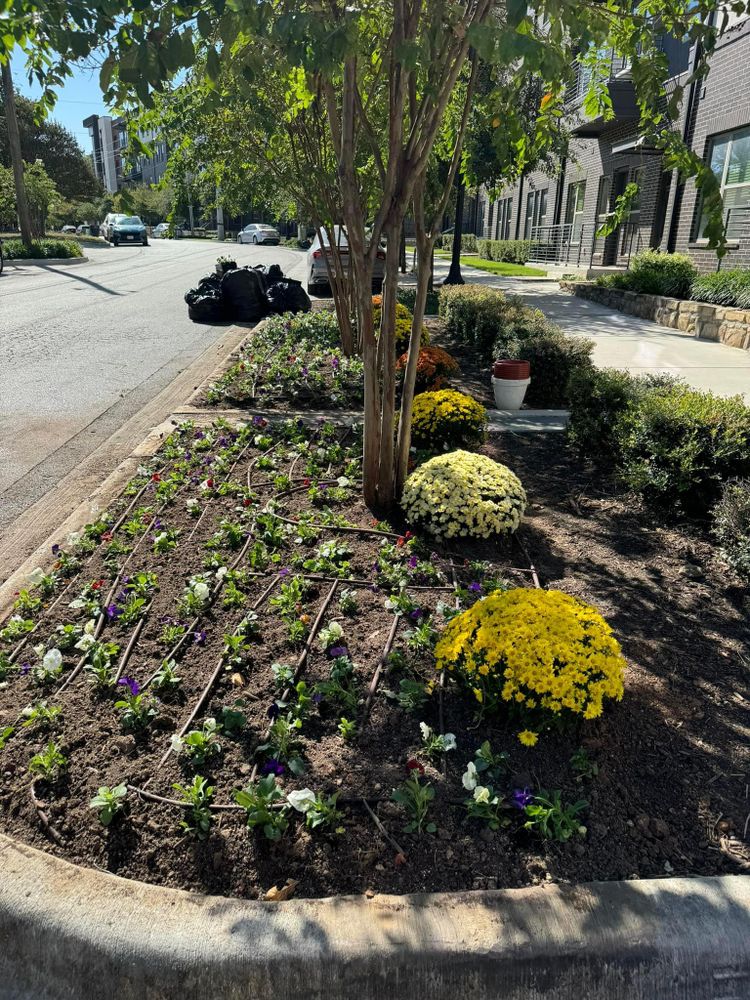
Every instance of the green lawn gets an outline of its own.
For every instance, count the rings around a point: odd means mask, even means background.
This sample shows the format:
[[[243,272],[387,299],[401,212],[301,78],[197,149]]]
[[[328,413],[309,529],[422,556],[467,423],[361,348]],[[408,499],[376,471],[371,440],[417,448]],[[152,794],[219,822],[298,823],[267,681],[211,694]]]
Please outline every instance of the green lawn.
[[[473,256],[460,256],[461,266],[472,267],[497,275],[510,276],[545,277],[547,272],[537,268],[511,263],[493,261]],[[436,250],[435,255],[441,258],[450,259],[450,253]]]

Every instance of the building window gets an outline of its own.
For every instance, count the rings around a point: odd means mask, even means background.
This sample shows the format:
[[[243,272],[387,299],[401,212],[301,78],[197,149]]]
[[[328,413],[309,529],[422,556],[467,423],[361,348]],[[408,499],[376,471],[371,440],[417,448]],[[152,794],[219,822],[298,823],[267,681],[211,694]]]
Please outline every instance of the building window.
[[[584,206],[586,185],[585,180],[569,184],[567,196],[565,223],[570,226],[570,242],[576,244],[580,242],[583,225]]]
[[[734,132],[726,133],[711,140],[708,157],[711,168],[720,185],[728,237],[736,237],[742,225],[743,220],[747,220],[750,212],[750,126]],[[695,235],[699,239],[703,239],[707,218],[701,208]]]
[[[512,210],[512,197],[507,197],[502,199],[498,202],[495,229],[495,239],[504,240],[509,239]]]
[[[524,238],[531,238],[534,230],[545,225],[546,221],[547,207],[547,198],[548,190],[546,189],[529,192],[527,196],[526,215],[524,231]]]
[[[597,197],[597,204],[596,215],[597,227],[600,227],[606,223],[610,210],[611,184],[612,180],[611,177],[603,176],[599,179],[599,187]]]

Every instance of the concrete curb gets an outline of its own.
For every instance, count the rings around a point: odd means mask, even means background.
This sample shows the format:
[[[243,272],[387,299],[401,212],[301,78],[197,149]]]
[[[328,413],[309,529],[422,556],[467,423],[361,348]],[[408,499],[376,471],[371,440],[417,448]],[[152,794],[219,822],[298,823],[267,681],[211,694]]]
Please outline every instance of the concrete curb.
[[[402,896],[354,897],[262,903],[205,896],[153,886],[74,866],[0,835],[0,866],[4,873],[0,907],[0,1000],[92,1000],[111,992],[120,1000],[189,1000],[215,996],[227,1000],[371,1000],[387,995],[393,1000],[455,1000],[466,995],[476,1000],[673,1000],[733,999],[750,996],[750,880],[738,876],[603,883],[510,890]]]
[[[22,267],[28,265],[36,266],[55,265],[73,265],[82,264],[88,262],[89,258],[85,255],[77,258],[56,258],[34,259],[32,258],[6,259],[5,264],[15,267]]]

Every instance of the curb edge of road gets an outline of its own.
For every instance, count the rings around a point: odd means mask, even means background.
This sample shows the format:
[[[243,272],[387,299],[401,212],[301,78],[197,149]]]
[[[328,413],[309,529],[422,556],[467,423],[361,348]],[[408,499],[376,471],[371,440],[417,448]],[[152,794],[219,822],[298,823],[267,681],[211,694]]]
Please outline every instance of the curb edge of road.
[[[91,259],[84,255],[84,256],[73,258],[4,258],[4,265],[16,268],[29,265],[34,266],[59,265],[76,265],[86,263]]]
[[[685,1000],[746,995],[750,972],[750,880],[737,876],[656,879],[430,894],[344,896],[270,903],[207,895],[156,886],[81,867],[0,835],[4,890],[0,899],[0,998],[16,1000],[62,1000],[93,997],[92,984],[116,984],[117,1000],[191,1000],[212,995],[234,1000],[298,997],[307,1000],[375,1000],[386,993],[394,1000],[429,996],[435,1000],[452,1000],[469,992],[474,1000],[529,1000],[533,997],[551,1000],[631,1000],[635,997],[681,997]]]

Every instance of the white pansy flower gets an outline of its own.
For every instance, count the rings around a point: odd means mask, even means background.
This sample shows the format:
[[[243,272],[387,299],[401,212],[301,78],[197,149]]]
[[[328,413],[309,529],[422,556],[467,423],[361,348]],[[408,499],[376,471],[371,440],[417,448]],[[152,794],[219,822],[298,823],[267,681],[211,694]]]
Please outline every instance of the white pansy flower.
[[[216,572],[215,577],[220,581],[224,579],[228,572],[228,568],[225,566],[221,566]]]
[[[296,810],[305,814],[315,804],[316,800],[316,795],[311,789],[307,788],[299,790],[288,792],[287,799],[288,803]]]
[[[488,787],[482,786],[478,786],[474,789],[473,796],[476,803],[489,803],[490,797],[490,791]]]
[[[475,764],[472,762],[468,762],[466,770],[462,777],[462,781],[463,787],[469,791],[473,790],[477,787],[478,781],[478,773]]]
[[[455,750],[457,746],[456,739],[455,735],[451,733],[447,733],[442,737],[443,743],[443,747],[444,751]]]
[[[45,647],[44,643],[33,646],[33,651],[38,658],[42,658],[45,651]]]
[[[52,648],[43,656],[42,666],[45,672],[52,673],[56,672],[62,667],[63,659],[62,654],[58,648]]]
[[[159,544],[166,540],[168,536],[165,530],[154,537],[154,543],[158,545]]]
[[[72,547],[78,546],[82,536],[79,532],[72,532],[67,535],[67,544]]]
[[[337,483],[339,487],[347,487],[350,485],[350,481],[346,476],[342,476],[337,478]]]
[[[191,589],[196,599],[203,603],[204,603],[209,599],[210,593],[210,589],[206,583],[201,581],[191,581]]]
[[[422,734],[422,739],[426,742],[430,737],[432,733],[432,729],[424,722],[420,722],[419,726]]]
[[[186,508],[190,514],[195,513],[200,510],[200,505],[199,501],[195,498],[191,498],[186,501]]]
[[[33,586],[37,586],[42,583],[45,577],[44,571],[39,567],[37,567],[29,574],[28,579],[29,583]]]

